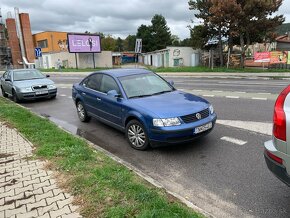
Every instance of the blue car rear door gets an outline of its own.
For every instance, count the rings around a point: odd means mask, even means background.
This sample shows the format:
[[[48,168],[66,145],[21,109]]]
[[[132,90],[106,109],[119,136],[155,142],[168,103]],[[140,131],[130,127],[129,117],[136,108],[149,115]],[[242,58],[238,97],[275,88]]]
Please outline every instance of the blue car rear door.
[[[99,99],[100,92],[99,94],[100,85],[102,77],[102,74],[98,73],[100,74],[94,74],[90,76],[83,81],[81,89],[79,91],[83,99],[83,103],[85,104],[86,109],[91,115],[96,116],[100,116],[99,109],[100,111],[100,97]]]

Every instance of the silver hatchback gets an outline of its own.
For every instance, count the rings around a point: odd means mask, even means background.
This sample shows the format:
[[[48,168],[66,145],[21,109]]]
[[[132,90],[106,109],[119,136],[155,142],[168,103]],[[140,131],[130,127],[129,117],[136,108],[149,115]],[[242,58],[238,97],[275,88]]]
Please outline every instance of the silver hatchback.
[[[273,133],[272,140],[268,141],[264,143],[265,150],[264,154],[267,165],[270,171],[271,171],[282,181],[290,187],[290,93],[290,85],[283,90],[280,94],[277,99],[274,107],[273,124]]]
[[[53,81],[47,78],[48,76],[43,75],[39,70],[35,69],[17,69],[13,70],[9,70],[5,72],[1,78],[0,83],[2,94],[5,98],[11,96],[16,103],[22,100],[31,100],[41,98],[55,98],[57,94],[57,89]]]

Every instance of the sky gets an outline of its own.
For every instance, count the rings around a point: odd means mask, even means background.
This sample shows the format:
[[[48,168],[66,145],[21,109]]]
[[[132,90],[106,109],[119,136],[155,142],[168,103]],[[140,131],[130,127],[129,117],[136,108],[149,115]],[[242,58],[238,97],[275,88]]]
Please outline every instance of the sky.
[[[138,27],[142,24],[149,25],[154,14],[160,14],[164,16],[170,29],[172,34],[177,36],[181,39],[190,37],[188,26],[192,26],[201,23],[194,16],[194,11],[190,11],[188,7],[188,0],[98,0],[2,0],[0,5],[3,19],[4,21],[7,17],[9,10],[14,18],[14,7],[18,7],[21,13],[29,13],[32,31],[34,33],[46,31],[53,31],[76,32],[81,33],[87,31],[91,33],[101,32],[105,34],[109,34],[115,37],[125,38],[130,34],[136,34]],[[290,21],[290,9],[286,2],[290,0],[285,0],[278,13],[284,15],[288,24]]]

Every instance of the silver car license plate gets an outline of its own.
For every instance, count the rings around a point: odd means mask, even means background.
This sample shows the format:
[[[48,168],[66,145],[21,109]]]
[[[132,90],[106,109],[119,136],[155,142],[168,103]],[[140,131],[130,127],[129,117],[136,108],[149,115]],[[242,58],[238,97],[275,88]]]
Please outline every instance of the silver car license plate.
[[[204,125],[197,127],[194,129],[194,134],[197,134],[203,132],[212,128],[212,122],[208,123]]]
[[[37,95],[48,94],[48,93],[47,89],[46,91],[37,91],[35,94]]]

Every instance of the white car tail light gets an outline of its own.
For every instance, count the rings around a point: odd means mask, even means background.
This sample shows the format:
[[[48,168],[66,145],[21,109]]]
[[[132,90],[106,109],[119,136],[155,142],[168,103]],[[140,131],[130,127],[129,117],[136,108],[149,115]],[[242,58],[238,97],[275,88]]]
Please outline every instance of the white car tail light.
[[[284,103],[286,98],[290,91],[290,85],[284,89],[280,94],[277,99],[274,107],[273,124],[273,135],[278,139],[283,140],[281,141],[286,141],[286,117],[283,107],[284,109]]]

